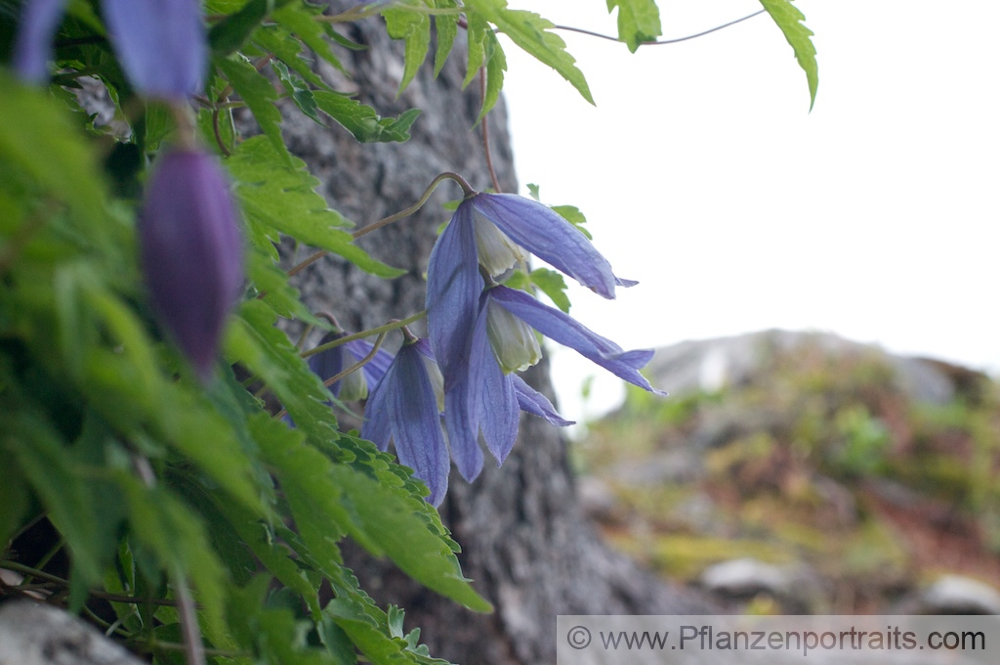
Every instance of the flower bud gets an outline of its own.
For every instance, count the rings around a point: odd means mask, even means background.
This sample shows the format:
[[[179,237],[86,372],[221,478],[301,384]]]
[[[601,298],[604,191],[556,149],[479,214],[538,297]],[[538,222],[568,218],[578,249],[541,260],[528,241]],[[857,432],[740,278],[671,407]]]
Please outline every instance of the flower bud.
[[[140,216],[139,238],[144,276],[154,308],[163,326],[168,330],[204,382],[210,379],[226,317],[239,299],[243,284],[242,245],[236,211],[228,181],[215,157],[193,149],[177,149],[162,155],[148,182]]]

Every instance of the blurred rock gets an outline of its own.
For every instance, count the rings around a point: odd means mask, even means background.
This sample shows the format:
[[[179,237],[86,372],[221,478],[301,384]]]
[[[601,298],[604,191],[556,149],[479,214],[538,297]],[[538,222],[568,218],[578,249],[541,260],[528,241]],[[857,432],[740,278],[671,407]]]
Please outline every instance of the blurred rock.
[[[26,601],[13,601],[0,606],[0,665],[142,665],[142,661],[80,619],[54,606]]]
[[[989,585],[971,578],[957,575],[945,575],[925,589],[920,595],[918,611],[925,614],[986,614],[993,615],[1000,614],[1000,591]]]
[[[737,336],[685,342],[659,349],[645,371],[653,384],[675,395],[697,391],[714,392],[724,388],[749,383],[774,356],[806,347],[812,347],[830,356],[850,355],[857,356],[864,355],[884,361],[894,370],[899,388],[914,401],[941,404],[948,402],[955,394],[957,389],[965,389],[975,383],[980,373],[937,360],[893,355],[873,346],[847,340],[832,334],[815,332],[793,332],[775,329]]]
[[[803,565],[781,566],[770,564],[751,558],[740,558],[713,565],[705,569],[700,578],[701,585],[726,600],[750,600],[762,594],[772,597],[779,602],[786,613],[815,612],[821,597],[816,575]]]

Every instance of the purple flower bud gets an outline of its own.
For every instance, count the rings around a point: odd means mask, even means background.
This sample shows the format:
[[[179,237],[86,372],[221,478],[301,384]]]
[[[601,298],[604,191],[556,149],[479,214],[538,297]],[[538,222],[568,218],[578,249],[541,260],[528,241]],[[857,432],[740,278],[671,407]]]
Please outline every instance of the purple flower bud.
[[[211,378],[220,338],[227,316],[238,300],[243,286],[242,245],[236,211],[228,181],[215,157],[193,149],[178,149],[162,155],[148,182],[141,213],[139,236],[144,274],[153,305],[163,326],[168,329],[203,381]]]
[[[103,0],[102,7],[112,45],[132,85],[142,94],[174,100],[186,99],[201,91],[207,64],[207,50],[205,30],[199,0]]]

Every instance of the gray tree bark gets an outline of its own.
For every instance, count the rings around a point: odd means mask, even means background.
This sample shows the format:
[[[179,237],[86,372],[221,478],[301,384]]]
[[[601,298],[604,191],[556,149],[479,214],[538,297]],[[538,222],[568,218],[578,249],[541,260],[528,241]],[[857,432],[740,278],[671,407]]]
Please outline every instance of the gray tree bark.
[[[491,615],[474,614],[414,584],[390,566],[353,551],[348,558],[366,589],[381,602],[397,603],[407,610],[407,627],[419,626],[433,654],[456,662],[485,664],[555,662],[557,614],[678,613],[711,613],[714,607],[691,592],[670,586],[610,550],[599,539],[578,506],[573,476],[567,461],[567,445],[557,430],[536,417],[522,417],[520,440],[502,469],[489,464],[475,484],[466,484],[455,472],[441,514],[464,551],[461,557],[465,573],[497,610]],[[461,43],[435,81],[428,63],[403,94],[395,98],[402,70],[402,45],[390,42],[380,21],[371,19],[346,27],[349,38],[368,46],[367,50],[342,54],[351,79],[323,65],[319,71],[340,90],[356,91],[359,99],[384,115],[394,115],[414,106],[424,110],[406,144],[359,144],[341,128],[323,129],[294,111],[286,112],[285,136],[291,148],[323,182],[323,191],[332,206],[360,224],[374,221],[413,204],[436,174],[448,170],[460,173],[478,190],[491,186],[479,131],[472,129],[480,106],[477,83],[462,91],[465,60]],[[375,256],[408,272],[394,281],[377,280],[336,259],[326,259],[305,271],[299,284],[308,304],[316,310],[333,312],[347,330],[361,330],[423,309],[426,264],[440,224],[449,217],[440,204],[462,196],[456,185],[443,185],[418,214],[365,237],[361,244]],[[517,191],[503,103],[488,116],[494,164],[503,191]],[[551,397],[547,366],[543,363],[530,371],[526,379]],[[336,12],[354,3],[338,0],[330,3]]]

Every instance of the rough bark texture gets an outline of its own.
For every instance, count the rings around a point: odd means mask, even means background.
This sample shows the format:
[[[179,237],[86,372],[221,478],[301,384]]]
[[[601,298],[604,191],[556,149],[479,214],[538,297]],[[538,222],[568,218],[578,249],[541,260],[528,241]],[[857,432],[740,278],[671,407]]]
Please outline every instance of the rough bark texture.
[[[454,472],[441,515],[465,550],[461,562],[477,588],[497,608],[493,615],[476,615],[414,585],[399,572],[360,553],[350,553],[350,561],[367,589],[380,601],[401,604],[407,611],[407,627],[418,625],[433,654],[462,663],[547,663],[555,660],[557,614],[654,613],[710,613],[713,607],[689,592],[666,585],[621,556],[608,551],[579,511],[564,441],[553,427],[535,417],[522,418],[521,439],[501,470],[490,464],[471,487]],[[397,101],[396,92],[402,71],[401,45],[391,43],[377,19],[347,27],[347,35],[370,48],[343,55],[351,80],[329,67],[321,72],[340,89],[357,91],[359,99],[389,116],[415,106],[424,110],[406,144],[359,145],[341,128],[325,130],[293,111],[286,113],[285,136],[292,150],[306,161],[324,184],[323,192],[333,206],[358,223],[368,223],[413,204],[436,174],[448,170],[459,172],[478,190],[490,187],[480,133],[472,128],[480,106],[477,83],[461,91],[465,63],[460,44],[436,81],[427,64]],[[365,237],[362,244],[375,256],[409,273],[389,282],[372,278],[334,259],[323,260],[304,273],[300,286],[312,308],[333,312],[347,329],[356,330],[413,314],[423,308],[426,263],[439,225],[448,218],[439,204],[462,195],[457,186],[446,183],[417,215]],[[517,191],[504,107],[501,103],[489,116],[494,161],[503,190]],[[545,364],[529,372],[529,381],[552,396]],[[352,3],[332,2],[334,8]]]

